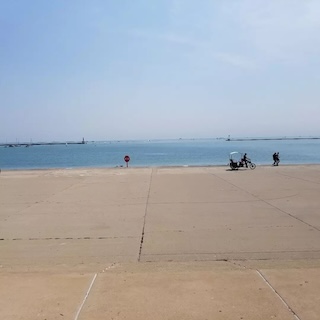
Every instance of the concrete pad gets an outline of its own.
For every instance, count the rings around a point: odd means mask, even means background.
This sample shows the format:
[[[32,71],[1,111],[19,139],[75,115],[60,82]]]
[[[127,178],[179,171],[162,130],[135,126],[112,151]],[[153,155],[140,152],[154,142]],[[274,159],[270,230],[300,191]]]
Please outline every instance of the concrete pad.
[[[316,189],[310,189],[300,190],[299,193],[292,197],[285,199],[278,199],[267,201],[272,205],[277,208],[289,214],[320,230],[320,196],[319,198],[320,190],[320,186]]]
[[[76,281],[62,280],[75,275],[99,273],[78,320],[114,318],[191,319],[296,319],[277,295],[256,271],[261,270],[266,278],[303,319],[314,319],[314,314],[319,314],[317,295],[320,289],[319,279],[320,243],[319,216],[320,166],[283,166],[276,168],[259,166],[255,169],[232,172],[223,167],[179,168],[140,168],[57,170],[2,172],[0,179],[0,319],[23,318],[23,313],[35,320],[34,314],[48,316],[37,309],[38,305],[45,307],[49,304],[43,289],[46,280],[54,301],[56,295],[63,298],[79,288]],[[28,274],[37,283],[34,297],[31,290],[22,287],[24,282],[29,289]],[[10,313],[13,304],[12,293],[18,292],[17,310]],[[6,295],[11,275],[16,275],[10,294]],[[56,308],[50,313],[47,320],[56,318]],[[306,301],[296,286],[303,287]],[[66,283],[57,289],[51,283]],[[227,260],[225,268],[221,268],[222,261],[209,260]],[[71,308],[65,313],[72,319]],[[176,263],[164,263],[169,260],[180,261]],[[27,302],[32,310],[25,311]],[[303,271],[311,277],[303,278]],[[76,301],[69,301],[73,309]],[[83,291],[88,288],[88,277]],[[299,267],[302,273],[295,273]],[[291,265],[285,259],[291,259]],[[142,261],[160,261],[155,263]],[[200,268],[198,260],[202,260]]]
[[[30,203],[17,203],[13,204],[7,203],[1,203],[0,206],[0,221],[6,221],[6,219],[12,216],[17,213],[19,213],[26,209],[27,208],[32,205],[31,201]],[[0,227],[1,229],[1,224]]]
[[[6,196],[1,200],[1,204],[8,204],[12,205],[21,204],[25,204],[28,208],[28,205],[41,202],[46,200],[50,197],[82,181],[78,178],[69,179],[71,178],[65,179],[66,178],[54,179],[51,177],[45,177],[36,173],[32,176],[31,174],[26,175],[18,172],[17,176],[13,175],[8,176],[1,174],[0,193]]]
[[[305,257],[313,258],[320,257],[320,235],[305,228],[291,228],[289,232],[286,227],[268,228],[255,227],[250,229],[246,228],[222,228],[215,230],[205,230],[190,232],[186,231],[145,233],[142,254],[148,261],[153,261],[152,255],[170,255],[172,260],[175,260],[175,255],[188,255],[191,260],[192,254],[201,255],[212,255],[211,259],[215,259],[216,256],[221,258],[221,254],[226,254],[229,259],[237,259],[240,252],[242,255],[242,259],[250,259],[255,257],[253,254],[259,253],[259,258],[270,258],[279,256],[280,252],[287,259],[294,257],[300,252]]]
[[[55,267],[58,269],[62,266],[69,265],[75,268],[84,265],[96,265],[96,270],[100,270],[101,267],[112,262],[119,262],[126,261],[135,262],[138,260],[140,244],[140,238],[128,237],[117,237],[113,238],[83,238],[77,239],[59,238],[42,240],[26,240],[22,239],[12,240],[2,240],[0,243],[0,255],[2,268],[6,268],[11,269],[17,267],[21,268],[23,266],[27,269],[31,270],[51,267]]]
[[[79,274],[57,274],[21,273],[23,274],[9,273],[6,274],[0,273],[0,310],[1,319],[10,320],[15,320],[19,319],[28,320],[42,319],[40,320],[70,319],[74,319],[86,293],[88,287],[92,278],[92,274],[81,275]]]
[[[299,269],[312,269],[320,268],[320,259],[313,258],[315,259],[304,259],[298,258],[296,259],[292,259],[288,260],[282,259],[258,260],[253,260],[233,261],[237,266],[249,269],[262,270],[272,269],[276,270]]]
[[[142,230],[145,211],[145,205],[102,206],[98,204],[90,204],[80,205],[76,203],[55,203],[50,205],[42,203],[43,204],[37,204],[25,210],[20,214],[11,215],[0,225],[1,237],[8,239],[21,238],[25,239],[34,238],[38,239],[51,238],[65,238],[104,237],[114,237],[118,236],[131,237],[141,237]]]
[[[287,215],[262,201],[256,202],[237,203],[193,204],[195,203],[149,205],[147,214],[142,255],[142,261],[157,261],[162,258],[173,260],[180,259],[183,254],[188,255],[190,260],[192,255],[196,255],[197,259],[209,259],[264,258],[274,258],[282,254],[286,259],[296,257],[298,252],[304,252],[303,258],[319,256],[320,252],[320,233],[301,222]]]
[[[276,171],[279,175],[286,176],[310,182],[313,182],[317,184],[320,184],[320,166],[318,165],[301,165],[297,166],[294,165],[290,166],[278,167]]]
[[[150,189],[149,202],[151,204],[166,203],[179,203],[188,202],[186,203],[223,202],[252,201],[256,200],[253,196],[223,180],[205,172],[196,174],[191,171],[186,169],[186,172],[175,175],[163,173],[158,171],[152,177],[152,184]]]
[[[193,265],[186,265],[184,270],[180,265],[175,271],[174,266],[167,266],[165,269],[163,265],[157,270],[153,266],[150,271],[146,266],[141,266],[139,271],[134,272],[130,268],[117,273],[116,269],[98,275],[87,301],[80,315],[79,320],[105,319],[160,319],[235,319],[258,320],[271,319],[294,320],[293,315],[260,277],[253,270],[225,270],[209,268],[199,270]]]
[[[210,167],[207,171],[211,172],[225,181],[227,181],[233,185],[237,186],[241,190],[246,191],[253,196],[260,199],[269,200],[295,196],[302,190],[313,189],[319,189],[320,185],[314,182],[315,178],[311,180],[305,179],[297,179],[295,176],[295,171],[306,173],[305,167],[298,171],[296,166],[294,167],[284,167],[278,168],[264,167],[260,167],[252,171],[233,172],[213,171]],[[318,170],[313,173],[320,181],[320,173]]]
[[[319,319],[320,311],[320,272],[319,268],[315,269],[306,268],[308,269],[264,270],[261,271],[271,285],[286,302],[298,316],[300,319],[317,320]]]
[[[146,221],[146,232],[165,231],[176,231],[181,230],[185,231],[208,230],[212,230],[222,228],[230,228],[245,227],[249,228],[260,227],[268,228],[285,227],[289,228],[296,227],[305,227],[301,222],[287,215],[262,201],[226,203],[188,203],[166,204],[149,204],[148,207]]]
[[[42,201],[57,202],[75,202],[79,203],[98,202],[108,203],[109,200],[117,203],[127,199],[132,202],[139,203],[140,198],[145,199],[149,188],[150,180],[150,175],[153,170],[149,168],[139,169],[131,169],[127,168],[122,170],[108,169],[94,169],[88,170],[84,169],[70,170],[62,170],[6,171],[1,174],[1,179],[0,190],[5,195],[5,199],[1,199],[1,204],[8,203],[12,204],[23,203],[38,203]]]
[[[64,203],[93,204],[105,205],[108,204],[119,204],[123,205],[128,204],[139,204],[146,203],[150,182],[150,175],[145,176],[133,175],[123,176],[112,175],[104,177],[87,177],[84,182],[78,184],[73,187],[66,190],[62,193],[56,195],[50,198],[50,202],[55,203]]]

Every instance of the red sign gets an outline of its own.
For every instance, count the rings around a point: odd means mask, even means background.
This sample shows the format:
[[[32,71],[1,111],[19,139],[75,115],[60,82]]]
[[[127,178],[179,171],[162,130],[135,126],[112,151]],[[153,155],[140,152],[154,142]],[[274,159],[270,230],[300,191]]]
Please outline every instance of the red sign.
[[[130,160],[130,158],[127,154],[124,158],[124,161],[128,163]]]

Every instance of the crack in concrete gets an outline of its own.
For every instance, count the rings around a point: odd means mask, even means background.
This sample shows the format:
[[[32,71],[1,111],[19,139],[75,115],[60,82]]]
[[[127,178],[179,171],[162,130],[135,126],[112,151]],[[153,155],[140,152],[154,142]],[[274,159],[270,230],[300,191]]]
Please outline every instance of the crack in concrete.
[[[145,212],[144,216],[142,232],[141,237],[139,252],[138,258],[138,262],[140,262],[142,250],[142,248],[144,240],[145,228],[147,212],[149,201],[151,187],[153,175],[154,173],[154,169],[152,169],[151,175],[150,177],[149,186],[146,203],[145,208]]]

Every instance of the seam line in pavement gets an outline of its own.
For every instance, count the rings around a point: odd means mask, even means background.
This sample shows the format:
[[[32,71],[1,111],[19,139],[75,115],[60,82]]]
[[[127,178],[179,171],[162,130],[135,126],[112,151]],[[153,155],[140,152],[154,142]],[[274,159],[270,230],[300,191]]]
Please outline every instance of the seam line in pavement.
[[[283,210],[272,204],[265,200],[260,199],[262,200],[260,201],[262,201],[274,208],[287,215],[295,219],[312,228],[318,231],[320,231],[320,229],[318,227],[314,226],[303,220]]]
[[[258,274],[271,289],[277,296],[287,308],[297,320],[301,320],[291,307],[288,304],[281,296],[277,291],[270,283],[262,274],[259,270],[256,270],[256,271]]]
[[[81,182],[75,182],[70,185],[66,187],[61,190],[56,191],[56,192],[46,196],[46,198],[41,200],[38,202],[33,202],[28,205],[28,206],[21,209],[15,214],[19,214],[29,209],[34,206],[40,205],[46,202],[48,202],[49,199],[55,196],[60,193],[62,193],[67,190],[81,183],[83,183],[83,181],[79,181]]]
[[[138,258],[138,262],[140,262],[141,257],[142,249],[144,238],[145,229],[146,219],[147,212],[149,201],[151,187],[153,174],[154,173],[154,169],[152,169],[149,183],[149,187],[147,197],[145,208],[145,212],[144,216],[142,232],[141,237],[139,252]]]
[[[218,176],[212,173],[210,174],[218,178],[243,191],[249,194],[253,197],[278,210],[283,213],[300,222],[318,231],[320,231],[320,229],[316,227],[297,217],[287,212],[268,202],[271,200],[266,200],[259,198],[261,197],[256,196],[245,189],[242,188],[234,184],[229,181]]]
[[[97,273],[96,273],[93,278],[90,285],[82,302],[74,319],[75,320],[77,320],[84,305],[89,295],[93,285],[96,279],[97,275]]]
[[[303,178],[293,176],[286,174],[277,172],[279,173],[276,174],[280,175],[294,179],[300,180],[311,183],[316,184],[320,184],[319,182],[305,179]]]
[[[113,236],[107,237],[109,236],[92,237],[88,236],[83,236],[85,237],[56,237],[36,238],[0,238],[0,241],[39,241],[58,240],[102,240],[121,239],[135,239],[139,237],[135,236]]]
[[[189,255],[219,255],[236,254],[240,255],[245,254],[273,254],[294,253],[320,253],[320,250],[283,250],[279,251],[242,251],[238,252],[236,251],[216,252],[199,252],[195,253],[191,252],[175,253],[153,253],[145,254],[145,256],[168,256]],[[230,259],[233,260],[245,260],[243,261],[252,260],[270,260],[266,258],[255,259],[251,259],[245,258],[247,259]],[[314,258],[317,259],[319,258]]]

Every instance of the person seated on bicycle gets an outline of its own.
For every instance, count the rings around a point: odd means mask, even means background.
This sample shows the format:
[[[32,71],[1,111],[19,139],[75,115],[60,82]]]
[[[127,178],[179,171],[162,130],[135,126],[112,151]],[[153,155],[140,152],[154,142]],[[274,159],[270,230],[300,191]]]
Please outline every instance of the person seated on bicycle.
[[[241,162],[245,164],[246,168],[248,168],[248,162],[249,158],[248,158],[246,153],[245,153],[242,158],[241,161]]]

